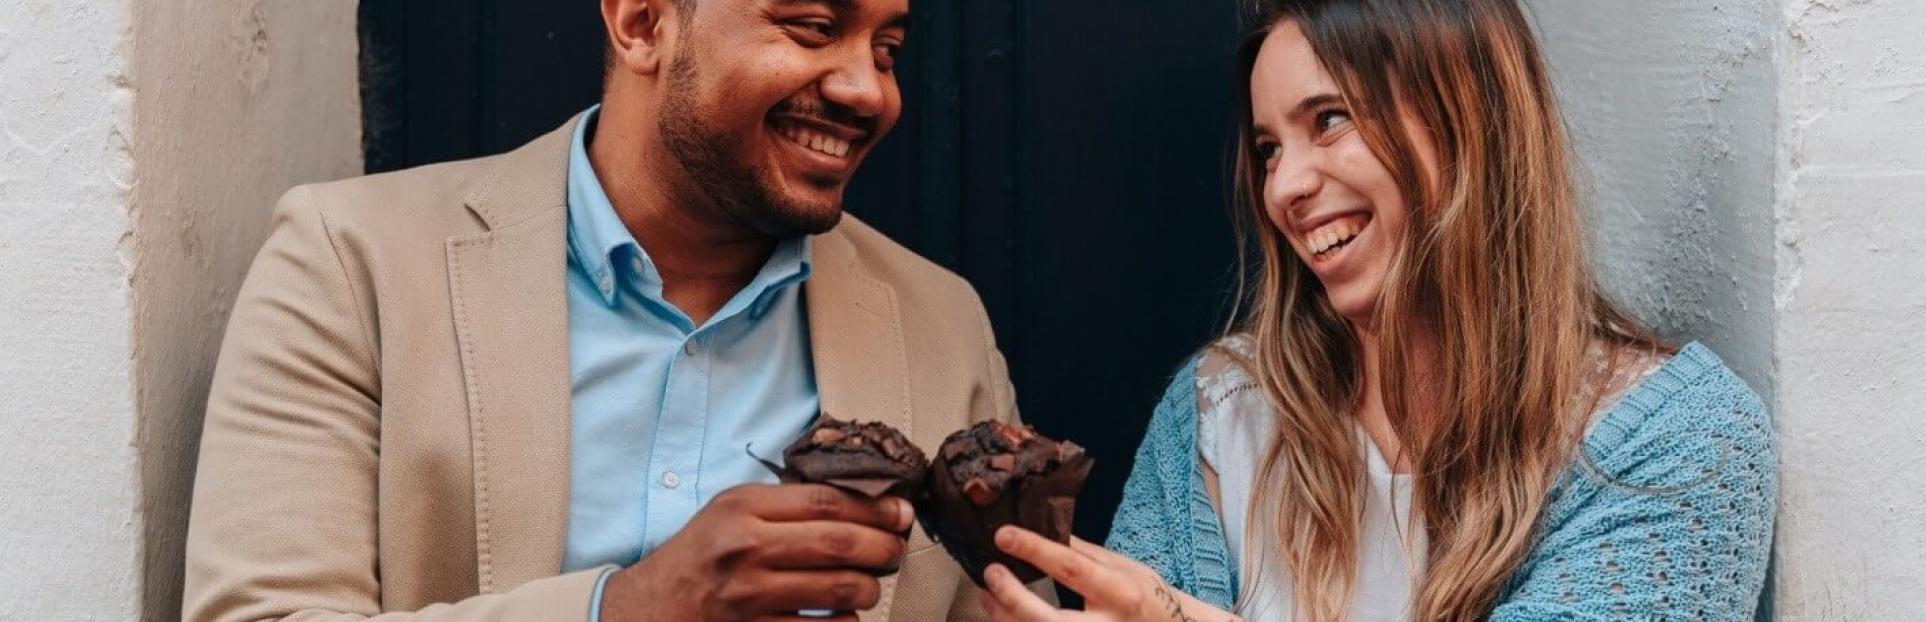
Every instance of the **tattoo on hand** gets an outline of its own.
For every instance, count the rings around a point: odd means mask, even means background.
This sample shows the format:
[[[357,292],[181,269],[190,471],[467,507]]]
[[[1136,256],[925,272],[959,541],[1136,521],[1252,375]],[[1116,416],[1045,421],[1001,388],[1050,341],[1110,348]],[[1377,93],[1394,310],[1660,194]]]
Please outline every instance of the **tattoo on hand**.
[[[1172,594],[1168,586],[1159,586],[1156,590],[1156,595],[1162,603],[1171,622],[1201,622],[1183,611],[1180,601]],[[1246,622],[1241,617],[1232,615],[1225,622]]]
[[[1198,622],[1197,620],[1189,616],[1183,611],[1179,602],[1166,586],[1158,586],[1156,590],[1157,596],[1164,606],[1171,622]]]

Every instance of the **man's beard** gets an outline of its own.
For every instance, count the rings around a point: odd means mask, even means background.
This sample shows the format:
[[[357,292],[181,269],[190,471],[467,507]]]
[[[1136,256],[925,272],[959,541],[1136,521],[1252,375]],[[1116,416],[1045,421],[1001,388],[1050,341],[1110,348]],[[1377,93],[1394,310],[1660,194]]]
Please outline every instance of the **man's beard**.
[[[696,69],[686,47],[669,66],[667,85],[669,91],[661,117],[661,133],[666,146],[696,185],[723,213],[746,223],[763,234],[780,239],[827,232],[838,223],[842,214],[841,205],[814,205],[786,197],[769,171],[743,165],[731,155],[743,152],[741,138],[706,126],[694,100]]]

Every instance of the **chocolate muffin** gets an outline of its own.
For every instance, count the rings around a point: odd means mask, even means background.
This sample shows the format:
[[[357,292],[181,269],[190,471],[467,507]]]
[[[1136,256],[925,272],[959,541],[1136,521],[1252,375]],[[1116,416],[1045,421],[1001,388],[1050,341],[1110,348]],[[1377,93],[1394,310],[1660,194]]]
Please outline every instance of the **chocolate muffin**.
[[[979,586],[983,586],[983,572],[991,562],[1002,563],[1026,584],[1045,575],[1033,566],[1002,553],[994,544],[995,531],[1007,523],[1023,527],[1059,543],[1069,543],[1076,499],[1092,466],[1092,460],[1074,443],[1056,441],[1037,434],[1032,428],[988,421],[950,435],[941,446],[931,468],[928,496],[917,512],[926,530],[936,538]]]
[[[913,499],[921,496],[929,464],[924,453],[895,428],[879,422],[860,423],[840,420],[823,413],[802,436],[784,450],[782,467],[770,466],[784,482],[827,484],[874,498],[887,495]]]

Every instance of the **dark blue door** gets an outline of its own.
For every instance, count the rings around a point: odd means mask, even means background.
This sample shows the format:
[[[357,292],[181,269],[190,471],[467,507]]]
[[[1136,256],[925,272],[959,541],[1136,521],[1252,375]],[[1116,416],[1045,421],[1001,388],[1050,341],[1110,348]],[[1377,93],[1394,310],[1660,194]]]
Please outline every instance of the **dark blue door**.
[[[989,309],[1027,420],[1050,435],[1075,439],[1097,457],[1097,469],[1078,516],[1078,532],[1092,541],[1103,538],[1147,418],[1170,373],[1213,334],[1227,301],[1233,253],[1225,205],[1231,53],[1238,28],[1237,0],[915,0],[912,38],[900,67],[907,108],[904,121],[868,161],[850,197],[850,211],[973,282]],[[437,2],[366,0],[361,4],[366,147],[370,172],[506,151],[554,127],[599,98],[603,35],[595,4],[516,0]]]

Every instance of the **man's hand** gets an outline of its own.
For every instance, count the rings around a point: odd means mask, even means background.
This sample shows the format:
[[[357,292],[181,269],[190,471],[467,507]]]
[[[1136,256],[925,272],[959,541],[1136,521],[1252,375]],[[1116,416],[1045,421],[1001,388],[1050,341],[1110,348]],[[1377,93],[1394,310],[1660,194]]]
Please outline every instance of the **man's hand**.
[[[877,577],[896,571],[908,546],[904,537],[914,518],[909,502],[897,498],[867,499],[824,485],[744,485],[721,493],[695,515],[687,526],[636,565],[615,572],[604,587],[600,618],[606,622],[650,622],[660,620],[794,620],[802,610],[833,610],[830,620],[856,621],[855,611],[875,607],[881,598]]]

